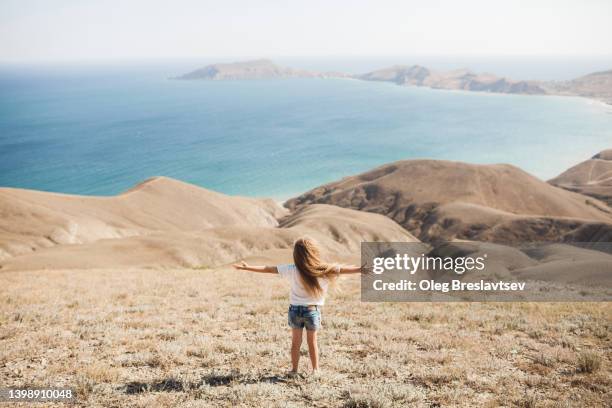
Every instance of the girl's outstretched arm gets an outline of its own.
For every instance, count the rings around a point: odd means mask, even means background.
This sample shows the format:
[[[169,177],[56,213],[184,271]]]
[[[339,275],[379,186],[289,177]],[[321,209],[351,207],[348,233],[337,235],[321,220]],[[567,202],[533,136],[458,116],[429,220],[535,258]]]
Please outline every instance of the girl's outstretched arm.
[[[277,268],[276,266],[262,266],[248,265],[246,262],[242,261],[242,262],[235,264],[232,265],[235,269],[262,273],[278,273]]]

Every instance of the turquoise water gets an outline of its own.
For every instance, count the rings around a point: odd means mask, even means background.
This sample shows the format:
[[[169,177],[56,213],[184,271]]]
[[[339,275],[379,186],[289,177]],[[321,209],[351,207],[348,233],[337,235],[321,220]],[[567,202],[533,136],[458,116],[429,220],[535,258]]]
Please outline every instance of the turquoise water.
[[[169,176],[229,194],[286,198],[321,184],[395,160],[414,158],[448,159],[478,163],[512,163],[545,180],[603,149],[612,147],[612,111],[598,103],[580,98],[502,95],[442,91],[340,79],[308,79],[257,81],[197,82],[171,80],[164,70],[59,68],[47,70],[5,68],[0,71],[0,185],[70,193],[113,195],[155,174]]]

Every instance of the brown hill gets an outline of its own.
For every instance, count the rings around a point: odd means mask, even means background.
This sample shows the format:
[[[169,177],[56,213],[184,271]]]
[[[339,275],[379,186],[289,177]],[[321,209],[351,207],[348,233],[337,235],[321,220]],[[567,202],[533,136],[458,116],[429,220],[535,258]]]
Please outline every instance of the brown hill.
[[[549,181],[550,184],[572,191],[587,195],[603,201],[612,207],[612,148],[601,152],[591,158],[572,167],[553,179]]]
[[[588,244],[544,243],[523,245],[515,247],[484,242],[462,241],[455,241],[450,243],[443,243],[433,248],[428,254],[429,256],[450,257],[454,258],[467,256],[476,257],[485,257],[486,268],[482,271],[472,271],[459,277],[462,281],[497,280],[502,279],[524,281],[524,280],[548,282],[561,289],[566,284],[586,286],[610,289],[612,285],[612,246],[609,242]],[[452,271],[444,275],[434,274],[439,279],[458,279],[457,275]],[[537,288],[535,292],[527,291],[531,300],[535,294],[536,299],[542,295]],[[567,299],[564,294],[556,299]]]
[[[516,277],[524,279],[534,279],[551,282],[575,284],[598,287],[604,287],[608,289],[612,288],[612,253],[610,244],[606,243],[601,245],[594,245],[592,249],[560,244],[547,245],[530,251],[525,251],[527,255],[539,262],[539,264],[514,271]]]
[[[321,243],[326,255],[338,260],[349,259],[354,261],[361,241],[416,241],[405,229],[383,216],[323,205],[315,205],[286,217],[287,211],[272,201],[228,196],[168,178],[153,178],[116,197],[84,197],[15,189],[0,189],[0,247],[2,251],[1,270],[28,270],[35,269],[133,267],[168,268],[175,267],[209,267],[253,256],[276,260],[288,260],[293,242],[300,236],[311,236]],[[276,218],[283,218],[280,228]]]
[[[243,225],[265,227],[273,227],[278,224],[276,219],[287,212],[273,201],[239,197],[231,197],[179,181],[163,177],[157,177],[148,180],[122,194],[112,197],[97,197],[68,195],[10,188],[0,188],[0,259],[31,252],[43,248],[63,244],[80,244],[104,239],[143,235],[169,231],[196,231],[220,226]]]
[[[320,204],[314,204],[302,208],[290,215],[280,220],[279,228],[286,228],[300,231],[304,234],[315,236],[324,236],[343,245],[344,251],[359,253],[361,242],[419,242],[416,238],[395,222],[391,221],[382,215],[340,208],[336,206]]]
[[[567,233],[592,222],[611,223],[612,219],[604,203],[550,185],[513,166],[507,165],[477,165],[447,161],[413,160],[388,164],[368,172],[319,187],[284,203],[291,210],[313,203],[335,204],[342,207],[384,214],[399,223],[423,241],[460,238],[502,242],[532,240],[560,240]]]

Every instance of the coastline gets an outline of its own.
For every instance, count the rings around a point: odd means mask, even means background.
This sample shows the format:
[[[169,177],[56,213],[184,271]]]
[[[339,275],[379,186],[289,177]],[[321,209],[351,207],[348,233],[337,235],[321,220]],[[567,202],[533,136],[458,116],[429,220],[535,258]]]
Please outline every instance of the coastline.
[[[517,80],[507,76],[500,76],[487,72],[477,72],[467,68],[463,68],[444,71],[417,64],[409,65],[396,64],[358,74],[344,72],[340,70],[324,71],[314,71],[294,68],[278,65],[269,59],[256,59],[244,61],[212,64],[172,78],[186,80],[208,81],[279,79],[301,78],[308,79],[350,79],[371,82],[385,82],[401,86],[412,86],[445,90],[462,90],[473,92],[530,95],[558,95],[581,96],[599,99],[609,104],[612,102],[609,98],[612,92],[608,83],[612,76],[612,71],[592,72],[582,76],[560,81],[550,80]]]
[[[454,92],[464,94],[495,95],[513,96],[546,97],[559,97],[580,98],[593,101],[598,102],[608,109],[612,109],[612,100],[602,98],[598,97],[566,93],[561,93],[547,92],[539,94],[515,92],[499,92],[478,90],[460,89],[451,88],[433,87],[424,85],[404,84],[400,84],[390,81],[367,80],[357,77],[330,77],[327,79],[349,79],[361,82],[369,82],[384,83],[400,87],[413,88],[420,88],[438,91]]]

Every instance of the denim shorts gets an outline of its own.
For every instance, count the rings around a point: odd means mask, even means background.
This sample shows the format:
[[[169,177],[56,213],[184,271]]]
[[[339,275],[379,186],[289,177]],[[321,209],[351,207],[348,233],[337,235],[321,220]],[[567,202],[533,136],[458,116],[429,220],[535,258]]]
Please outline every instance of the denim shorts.
[[[317,308],[313,310],[313,306],[306,306],[290,305],[288,312],[288,323],[290,327],[295,329],[306,328],[306,330],[313,331],[320,329],[321,325],[321,306],[314,306]]]

